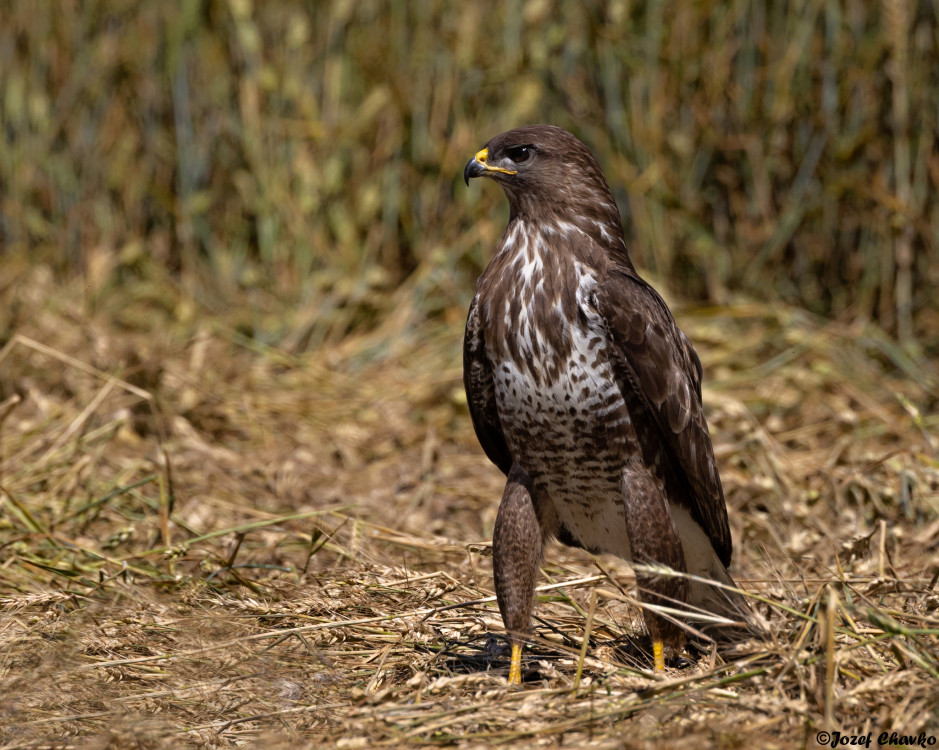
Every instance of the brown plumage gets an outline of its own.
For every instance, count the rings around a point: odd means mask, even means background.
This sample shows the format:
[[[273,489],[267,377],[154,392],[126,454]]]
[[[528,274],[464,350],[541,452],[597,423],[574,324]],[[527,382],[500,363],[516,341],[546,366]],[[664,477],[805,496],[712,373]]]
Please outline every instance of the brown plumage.
[[[515,129],[495,137],[467,165],[463,177],[487,176],[502,185],[510,204],[510,220],[496,252],[481,278],[469,311],[464,344],[464,382],[475,431],[487,456],[508,476],[494,531],[494,576],[499,607],[514,647],[510,681],[519,682],[521,645],[529,627],[535,581],[546,541],[553,537],[566,544],[650,564],[660,564],[733,585],[727,572],[732,546],[722,488],[701,403],[701,363],[659,294],[637,275],[627,252],[619,211],[597,161],[580,141],[562,128],[540,125]],[[681,602],[734,619],[747,618],[746,602],[715,587],[672,577],[640,575],[638,581],[643,601],[677,608]],[[684,638],[680,625],[647,611],[643,615],[655,645],[656,667],[662,669],[662,647],[679,648]]]

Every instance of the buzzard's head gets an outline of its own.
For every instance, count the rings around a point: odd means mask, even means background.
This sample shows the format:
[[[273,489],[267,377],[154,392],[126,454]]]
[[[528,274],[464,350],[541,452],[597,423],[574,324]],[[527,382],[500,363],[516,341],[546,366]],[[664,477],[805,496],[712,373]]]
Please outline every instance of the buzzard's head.
[[[466,164],[464,178],[468,185],[470,177],[486,176],[499,183],[508,197],[513,217],[544,221],[551,218],[574,221],[578,218],[593,219],[614,226],[622,233],[619,216],[615,202],[597,161],[585,145],[573,135],[562,128],[546,125],[533,125],[510,130],[493,138]]]

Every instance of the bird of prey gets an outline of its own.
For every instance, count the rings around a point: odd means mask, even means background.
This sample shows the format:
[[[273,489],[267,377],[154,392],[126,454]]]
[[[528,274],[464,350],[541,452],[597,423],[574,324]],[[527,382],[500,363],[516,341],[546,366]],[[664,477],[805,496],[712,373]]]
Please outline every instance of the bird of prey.
[[[481,276],[468,315],[464,343],[464,384],[475,432],[487,456],[507,477],[493,535],[494,578],[499,608],[512,645],[509,683],[521,683],[521,655],[532,612],[534,584],[546,541],[552,538],[596,553],[607,552],[638,563],[665,566],[730,585],[731,538],[724,497],[701,400],[702,367],[697,354],[657,292],[637,274],[628,254],[618,207],[596,159],[582,142],[562,128],[538,124],[511,130],[493,138],[465,165],[464,180],[484,175],[503,188],[510,205],[510,220],[493,258]],[[674,608],[685,605],[735,619],[746,611],[739,595],[685,578],[644,573],[636,576],[643,602]],[[676,621],[644,609],[644,620],[652,638],[655,670],[664,670],[664,653],[682,646],[685,634]]]

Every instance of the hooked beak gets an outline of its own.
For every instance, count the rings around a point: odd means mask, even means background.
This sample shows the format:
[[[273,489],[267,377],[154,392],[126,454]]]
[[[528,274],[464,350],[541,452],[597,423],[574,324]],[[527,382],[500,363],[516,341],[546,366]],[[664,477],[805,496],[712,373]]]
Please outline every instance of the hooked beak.
[[[495,172],[512,175],[517,174],[517,170],[513,170],[498,166],[493,165],[488,162],[488,148],[482,148],[466,165],[464,172],[464,179],[467,185],[469,184],[469,179],[475,177]]]

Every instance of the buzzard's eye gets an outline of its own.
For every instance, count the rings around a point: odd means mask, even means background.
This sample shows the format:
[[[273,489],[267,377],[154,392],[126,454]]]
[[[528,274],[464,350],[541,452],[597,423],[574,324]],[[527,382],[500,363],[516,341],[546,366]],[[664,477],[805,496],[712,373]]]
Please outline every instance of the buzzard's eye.
[[[506,149],[507,156],[516,164],[523,164],[529,162],[533,156],[534,150],[529,146],[519,146]]]

